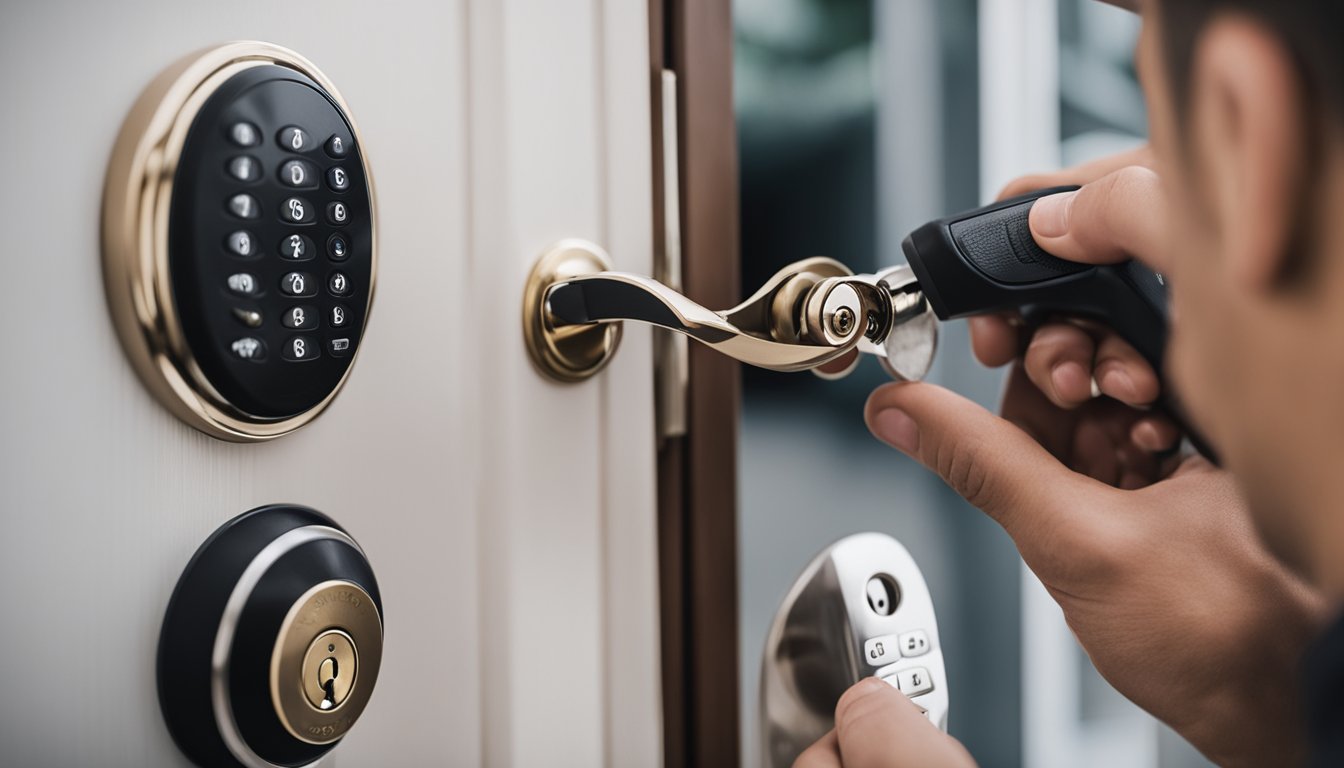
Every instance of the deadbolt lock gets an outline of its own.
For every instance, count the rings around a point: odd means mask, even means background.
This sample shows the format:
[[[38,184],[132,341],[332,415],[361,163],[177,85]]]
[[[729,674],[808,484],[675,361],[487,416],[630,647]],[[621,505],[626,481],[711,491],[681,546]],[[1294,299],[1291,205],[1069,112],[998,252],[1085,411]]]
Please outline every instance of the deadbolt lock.
[[[383,639],[381,600],[374,575],[358,544],[329,518],[304,507],[277,505],[253,510],[225,524],[197,551],[179,581],[166,613],[159,646],[158,679],[163,717],[180,748],[199,766],[228,768],[312,765],[335,746],[357,721],[371,697],[380,669]]]

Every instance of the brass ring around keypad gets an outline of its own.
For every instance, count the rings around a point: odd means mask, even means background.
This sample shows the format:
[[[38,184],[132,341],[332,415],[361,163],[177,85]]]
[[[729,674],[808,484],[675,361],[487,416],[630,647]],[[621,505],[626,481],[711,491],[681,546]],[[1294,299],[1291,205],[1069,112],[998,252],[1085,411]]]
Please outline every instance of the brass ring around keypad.
[[[153,395],[183,422],[214,437],[237,442],[269,440],[303,427],[329,407],[350,373],[371,307],[377,263],[373,185],[362,139],[336,86],[303,56],[277,45],[238,41],[191,54],[167,69],[147,87],[125,120],[109,164],[103,194],[102,245],[105,292],[118,335],[134,369]]]

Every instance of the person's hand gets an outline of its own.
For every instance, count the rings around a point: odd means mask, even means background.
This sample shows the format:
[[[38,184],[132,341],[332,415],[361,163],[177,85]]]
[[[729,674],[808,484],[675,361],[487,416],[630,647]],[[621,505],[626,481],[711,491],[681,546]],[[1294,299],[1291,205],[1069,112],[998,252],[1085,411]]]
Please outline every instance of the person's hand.
[[[1181,435],[1169,418],[1148,409],[1161,393],[1157,374],[1138,353],[1115,333],[1095,323],[1055,317],[1026,338],[1018,317],[1007,314],[976,317],[969,320],[973,352],[983,364],[993,367],[1016,362],[1004,407],[1005,415],[1019,423],[1068,466],[1113,486],[1139,488],[1170,472],[1176,462],[1161,460],[1177,449]],[[999,197],[1009,197],[1047,187],[1081,185],[1082,191],[1044,198],[1032,207],[1031,222],[1034,236],[1044,249],[1062,258],[1093,263],[1116,261],[1134,256],[1156,259],[1164,207],[1149,148],[1143,148],[1054,173],[1024,177],[1009,184]]]
[[[837,703],[835,728],[801,754],[794,763],[794,768],[973,768],[976,764],[960,742],[942,732],[917,710],[908,698],[890,685],[875,678],[867,678],[849,689]]]
[[[1262,547],[1233,478],[1197,457],[1165,462],[1153,454],[1177,442],[1172,425],[1128,406],[1149,403],[1159,394],[1153,370],[1102,330],[1045,327],[1039,331],[1009,381],[1002,419],[948,391],[926,383],[883,386],[870,397],[865,416],[873,434],[920,461],[1006,529],[1027,563],[1062,607],[1069,624],[1101,674],[1123,694],[1177,730],[1209,758],[1225,765],[1291,764],[1301,759],[1304,747],[1296,677],[1298,659],[1324,618],[1322,601]],[[1128,165],[1120,171],[1107,168],[1081,191],[1032,209],[1033,232],[1044,249],[1061,257],[1096,262],[1138,257],[1159,268],[1162,207],[1159,179],[1148,170]],[[976,351],[987,362],[1007,362],[1019,347],[1012,324],[977,328]],[[903,766],[894,743],[886,766]],[[1059,183],[1059,179],[1033,179],[1022,188]],[[1092,378],[1108,399],[1092,398]]]

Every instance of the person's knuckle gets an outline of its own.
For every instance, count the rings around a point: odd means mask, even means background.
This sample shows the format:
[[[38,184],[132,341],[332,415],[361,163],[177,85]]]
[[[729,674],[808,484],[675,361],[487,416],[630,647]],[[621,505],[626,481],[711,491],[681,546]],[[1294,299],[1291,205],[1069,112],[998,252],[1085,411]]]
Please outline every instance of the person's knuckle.
[[[996,488],[984,461],[984,447],[976,438],[960,441],[946,441],[938,446],[936,461],[936,470],[952,489],[973,506],[983,509],[997,502]]]
[[[888,716],[887,698],[879,686],[887,686],[886,682],[876,681],[868,685],[857,695],[851,698],[844,710],[837,708],[836,729],[837,735],[842,742],[850,741],[856,732],[863,732],[875,724],[881,724]]]
[[[836,706],[835,717],[837,724],[842,726],[863,713],[868,708],[874,706],[874,701],[879,701],[878,696],[881,692],[880,686],[887,684],[875,678],[869,678],[853,686],[842,695]]]

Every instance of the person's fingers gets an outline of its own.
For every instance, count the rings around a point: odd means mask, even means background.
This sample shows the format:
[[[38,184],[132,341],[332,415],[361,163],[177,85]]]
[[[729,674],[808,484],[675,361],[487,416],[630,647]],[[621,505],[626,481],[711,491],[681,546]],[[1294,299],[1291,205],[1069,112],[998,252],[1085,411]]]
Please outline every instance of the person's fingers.
[[[983,407],[942,388],[927,383],[902,383],[880,387],[870,396],[864,414],[869,428],[879,439],[912,456],[937,474],[964,498],[999,522],[1015,539],[1052,524],[1077,525],[1078,517],[1088,515],[1083,499],[1096,485],[1067,469],[1040,444],[1019,427],[986,411]]]
[[[799,755],[793,764],[793,768],[843,768],[840,756],[836,731],[833,729]]]
[[[1117,334],[1107,333],[1102,338],[1096,349],[1096,357],[1092,375],[1102,393],[1132,406],[1145,406],[1155,401],[1160,394],[1160,384],[1154,370],[1140,354]]]
[[[1127,166],[1153,167],[1154,160],[1151,148],[1146,145],[1138,149],[1109,156],[1073,167],[1049,173],[1035,174],[1021,177],[1010,182],[999,194],[997,200],[1029,193],[1038,190],[1058,186],[1088,184]]]
[[[1035,241],[1046,251],[1060,258],[1091,264],[1112,263],[1136,257],[1162,272],[1161,248],[1163,221],[1166,212],[1160,180],[1154,171],[1136,166],[1129,166],[1084,186],[1080,190],[1047,196],[1035,201],[1030,212],[1030,225]]]
[[[868,678],[851,687],[841,698],[837,706],[835,716],[839,750],[844,768],[971,768],[975,764],[961,744],[932,725],[910,699],[887,683],[875,678]]]
[[[1013,361],[1019,352],[1018,331],[1005,316],[998,315],[971,316],[968,320],[973,353],[982,364],[989,367],[998,367]]]
[[[1139,447],[1152,453],[1164,453],[1175,447],[1180,440],[1181,434],[1176,425],[1166,418],[1161,416],[1147,416],[1135,422],[1130,431],[1131,440]]]
[[[1092,418],[1079,421],[1074,430],[1072,458],[1069,464],[1087,476],[1108,485],[1115,486],[1120,479],[1122,469],[1119,459],[1116,442],[1109,433],[1105,422]]]
[[[1068,410],[1091,400],[1092,369],[1095,351],[1093,340],[1083,329],[1068,323],[1050,323],[1039,328],[1033,336],[1025,354],[1024,365],[1029,378],[1055,405]]]

